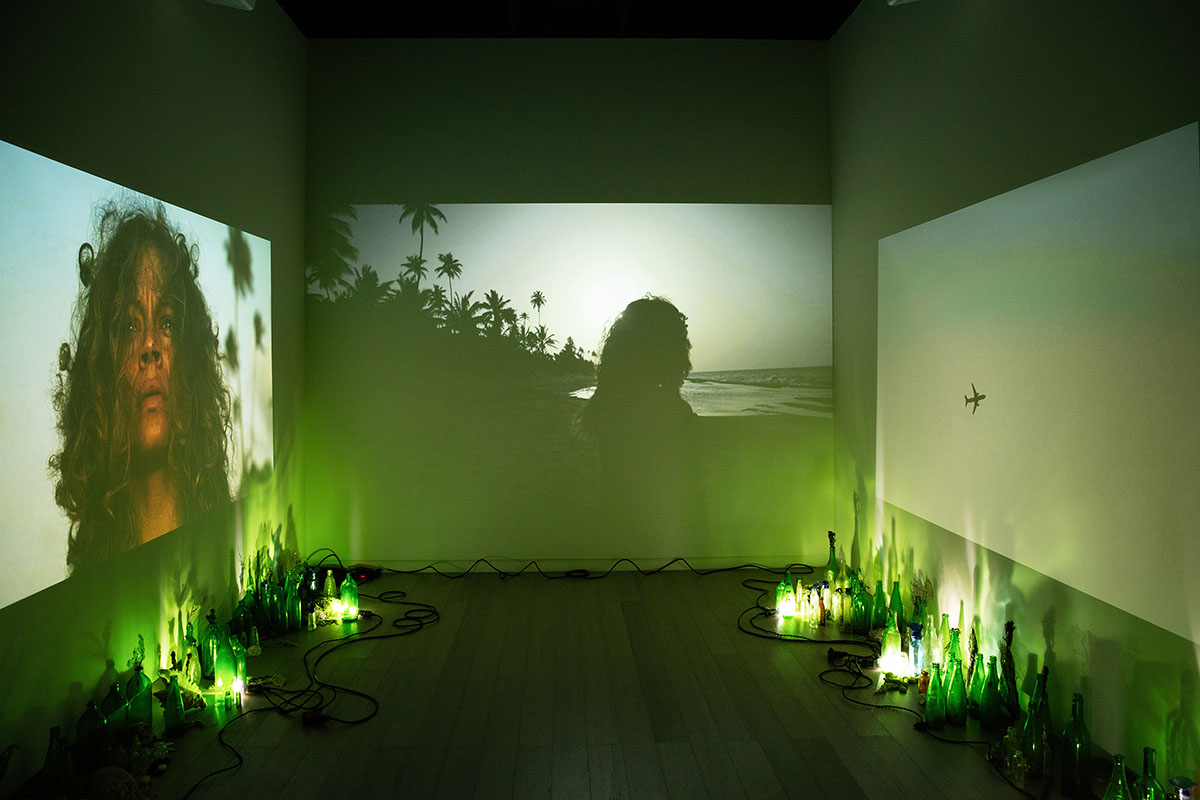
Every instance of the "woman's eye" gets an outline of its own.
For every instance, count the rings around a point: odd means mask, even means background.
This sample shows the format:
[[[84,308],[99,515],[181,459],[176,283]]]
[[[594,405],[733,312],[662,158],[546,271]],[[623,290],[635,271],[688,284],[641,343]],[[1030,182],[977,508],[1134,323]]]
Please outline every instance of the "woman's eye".
[[[160,323],[160,328],[167,337],[173,335],[175,327],[174,321],[172,317],[166,317]]]

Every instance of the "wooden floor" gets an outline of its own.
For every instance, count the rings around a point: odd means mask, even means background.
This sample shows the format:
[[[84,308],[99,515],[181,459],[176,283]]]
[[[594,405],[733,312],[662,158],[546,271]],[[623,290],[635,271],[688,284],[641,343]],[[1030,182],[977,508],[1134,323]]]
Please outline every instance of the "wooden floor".
[[[317,798],[740,798],[1019,798],[983,759],[983,747],[940,743],[913,730],[911,713],[857,707],[817,676],[827,665],[826,646],[763,640],[738,632],[735,621],[757,596],[740,582],[764,574],[745,571],[702,576],[684,571],[645,576],[625,572],[599,580],[547,580],[533,573],[506,580],[484,572],[453,581],[435,575],[389,576],[362,586],[364,594],[402,588],[410,599],[436,605],[441,622],[414,635],[347,646],[322,661],[320,678],[370,694],[381,704],[375,717],[360,725],[303,726],[299,714],[252,713],[229,724],[225,737],[245,758],[240,770],[207,780],[192,797]],[[216,725],[181,736],[172,766],[152,786],[162,800],[182,797],[201,776],[235,760],[217,744]],[[293,636],[299,647],[271,648],[250,663],[250,674],[282,673],[293,687],[307,684],[300,660],[302,652],[333,628]],[[346,695],[329,711],[336,716],[359,717],[370,709],[363,700]],[[362,605],[383,615],[385,633],[401,608],[364,599]],[[854,696],[869,702],[912,702],[891,694],[881,699],[868,690]],[[946,730],[947,737],[978,738],[973,727]],[[263,708],[262,698],[251,698],[246,708]]]

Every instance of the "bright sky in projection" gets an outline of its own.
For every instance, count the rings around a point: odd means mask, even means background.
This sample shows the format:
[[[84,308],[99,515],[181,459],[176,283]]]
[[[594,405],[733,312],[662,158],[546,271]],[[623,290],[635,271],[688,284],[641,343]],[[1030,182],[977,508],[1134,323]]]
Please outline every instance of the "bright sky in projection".
[[[68,339],[78,291],[77,253],[82,242],[93,241],[94,208],[103,201],[142,198],[146,196],[0,141],[0,294],[0,331],[8,345],[0,349],[0,372],[5,384],[0,396],[0,504],[6,511],[6,535],[0,549],[0,608],[66,576],[67,519],[55,503],[47,461],[59,445],[52,400],[59,346]],[[234,426],[235,445],[250,453],[253,462],[262,465],[272,462],[270,242],[247,234],[255,280],[252,292],[235,302],[232,276],[225,254],[228,226],[165,203],[167,217],[200,251],[199,281],[219,331],[222,351],[236,306],[240,372],[226,378],[242,400],[243,424]],[[265,326],[262,350],[255,349],[253,313],[261,312]],[[240,479],[240,457],[231,460],[230,483],[236,488]]]
[[[540,317],[561,348],[568,336],[587,352],[598,349],[604,329],[629,302],[648,293],[667,297],[688,317],[694,369],[698,371],[816,366],[832,364],[830,207],[789,205],[591,204],[438,205],[447,218],[436,234],[426,229],[424,253],[429,272],[422,286],[446,281],[436,276],[439,253],[451,252],[462,265],[462,276],[453,282],[455,295],[471,290],[476,301],[493,289],[508,299],[515,311],[529,313],[531,326],[538,325],[538,312],[528,303],[534,290],[546,296]],[[383,282],[396,278],[407,255],[418,253],[419,236],[412,234],[409,220],[399,224],[400,205],[356,205],[357,221],[351,223],[360,265],[373,265]]]
[[[1200,642],[1200,613],[1180,595],[1200,557],[1200,539],[1194,533],[1200,502],[1194,483],[1200,472],[1200,425],[1194,411],[1200,387],[1200,167],[1197,124],[1192,124],[879,241],[878,420],[877,493],[893,504],[1195,642]],[[986,397],[973,415],[963,400],[973,383]],[[1131,580],[1131,564],[1153,563],[1153,580]]]

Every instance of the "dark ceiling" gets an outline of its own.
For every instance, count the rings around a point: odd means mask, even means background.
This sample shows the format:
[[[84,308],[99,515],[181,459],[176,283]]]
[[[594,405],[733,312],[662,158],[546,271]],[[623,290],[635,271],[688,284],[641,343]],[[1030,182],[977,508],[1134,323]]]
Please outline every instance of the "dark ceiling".
[[[306,38],[540,37],[619,37],[829,40],[861,0],[794,0],[772,3],[685,3],[674,0],[520,0],[406,3],[382,2],[375,0],[279,0],[280,4]]]

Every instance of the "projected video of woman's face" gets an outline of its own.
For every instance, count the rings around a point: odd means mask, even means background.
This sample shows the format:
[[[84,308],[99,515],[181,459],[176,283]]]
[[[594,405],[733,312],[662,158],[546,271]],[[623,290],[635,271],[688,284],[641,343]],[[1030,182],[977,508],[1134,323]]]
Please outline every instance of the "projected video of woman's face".
[[[3,277],[2,320],[10,340],[28,343],[0,354],[0,371],[8,386],[0,397],[0,423],[6,444],[0,459],[4,504],[12,515],[0,570],[0,605],[8,605],[67,576],[175,529],[240,494],[245,476],[271,468],[270,243],[190,212],[172,207],[15,147],[0,142],[0,167],[10,179],[0,197],[0,271]]]

